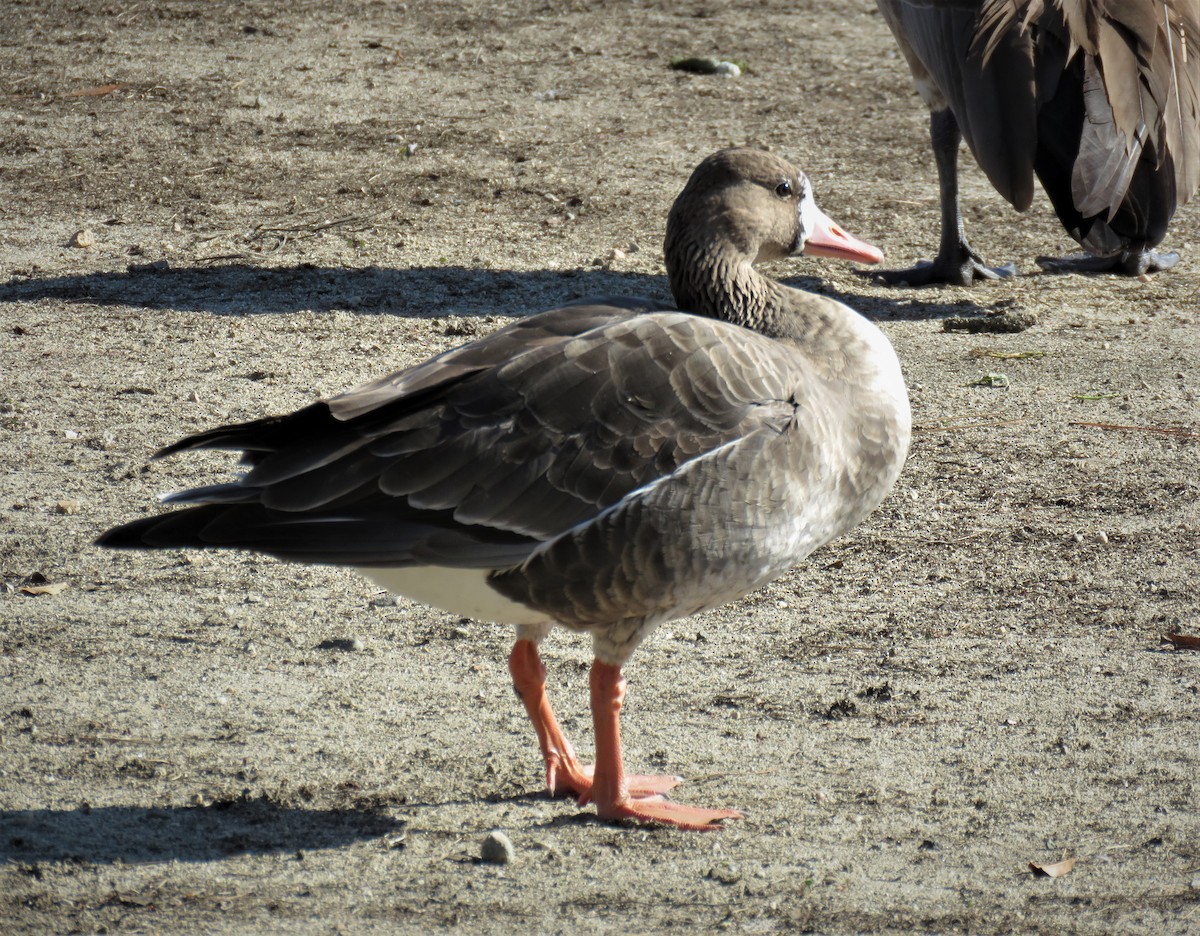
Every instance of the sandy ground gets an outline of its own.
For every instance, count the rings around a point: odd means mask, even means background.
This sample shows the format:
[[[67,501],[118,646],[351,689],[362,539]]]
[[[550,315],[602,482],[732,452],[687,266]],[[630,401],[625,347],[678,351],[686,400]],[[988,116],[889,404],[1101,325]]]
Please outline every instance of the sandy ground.
[[[223,476],[231,465],[220,454],[147,463],[153,449],[201,426],[288,410],[572,297],[619,292],[667,297],[659,243],[668,205],[699,158],[728,143],[764,145],[792,157],[812,175],[824,209],[903,265],[932,252],[937,202],[923,110],[870,0],[828,3],[90,3],[10,0],[0,12],[0,909],[6,932],[416,932],[443,925],[480,933],[595,931],[1184,933],[1200,931],[1200,656],[1161,643],[1164,632],[1200,633],[1200,211],[1182,209],[1167,242],[1185,255],[1178,269],[1148,282],[1035,274],[1034,256],[1072,250],[1043,199],[1021,217],[994,194],[968,159],[963,189],[974,243],[991,261],[1015,260],[1026,274],[1008,283],[913,293],[877,285],[842,265],[801,259],[771,272],[841,297],[878,321],[902,356],[919,430],[896,493],[864,526],[764,591],[714,613],[665,627],[633,659],[625,727],[629,766],[682,774],[681,801],[743,808],[748,817],[713,835],[612,827],[540,792],[540,758],[505,671],[509,632],[381,596],[352,574],[237,555],[104,553],[89,544],[100,530],[153,509],[155,494]],[[587,750],[586,642],[563,633],[546,646],[553,693],[570,734]],[[1020,309],[1037,322],[1018,334],[944,331],[945,320]],[[749,66],[735,79],[672,72],[669,60],[687,54],[722,55]],[[480,842],[495,827],[513,840],[512,864],[480,863]],[[1072,873],[1049,880],[1027,866],[1076,857]]]

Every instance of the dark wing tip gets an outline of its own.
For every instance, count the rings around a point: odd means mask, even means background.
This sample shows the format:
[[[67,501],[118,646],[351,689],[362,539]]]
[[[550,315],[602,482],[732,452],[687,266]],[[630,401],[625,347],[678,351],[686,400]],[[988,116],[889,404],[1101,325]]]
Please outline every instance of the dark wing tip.
[[[99,547],[116,549],[151,549],[192,548],[220,545],[208,542],[200,535],[205,526],[215,515],[213,507],[205,505],[187,509],[149,516],[114,527],[100,534],[93,543]]]
[[[150,521],[156,518],[144,518],[144,519],[127,523],[109,529],[100,534],[93,542],[95,546],[117,549],[143,549],[148,548],[142,534]]]

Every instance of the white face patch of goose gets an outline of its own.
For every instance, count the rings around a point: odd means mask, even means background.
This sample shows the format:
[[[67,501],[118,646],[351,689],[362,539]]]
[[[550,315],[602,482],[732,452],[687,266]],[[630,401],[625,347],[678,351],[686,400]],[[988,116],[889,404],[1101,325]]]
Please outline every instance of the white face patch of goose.
[[[799,211],[800,221],[799,244],[801,248],[818,226],[819,211],[808,185],[802,181]]]

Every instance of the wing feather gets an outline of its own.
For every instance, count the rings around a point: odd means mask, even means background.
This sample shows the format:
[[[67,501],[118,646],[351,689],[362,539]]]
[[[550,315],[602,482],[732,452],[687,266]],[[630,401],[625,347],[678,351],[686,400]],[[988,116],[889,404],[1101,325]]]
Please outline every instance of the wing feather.
[[[354,565],[407,565],[429,563],[493,569],[518,564],[543,543],[593,519],[634,492],[668,476],[699,456],[787,419],[805,388],[785,347],[761,335],[723,322],[682,313],[647,313],[615,306],[573,306],[535,316],[420,365],[287,416],[224,427],[184,440],[169,449],[224,448],[243,451],[250,468],[238,483],[194,489],[172,499],[200,506],[118,528],[109,544],[136,540],[155,545],[220,545],[253,549],[292,559]]]

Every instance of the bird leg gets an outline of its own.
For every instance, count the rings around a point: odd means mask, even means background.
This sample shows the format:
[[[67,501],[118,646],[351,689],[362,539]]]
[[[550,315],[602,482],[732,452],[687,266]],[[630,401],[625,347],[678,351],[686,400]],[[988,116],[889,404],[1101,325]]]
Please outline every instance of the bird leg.
[[[590,679],[591,704],[596,740],[597,758],[592,780],[591,799],[596,803],[598,815],[603,819],[615,820],[624,819],[668,825],[688,830],[715,830],[720,820],[742,818],[742,814],[734,810],[714,810],[687,806],[670,802],[661,795],[635,795],[631,778],[625,778],[619,724],[625,691],[625,682],[619,666],[605,663],[597,659],[593,663]]]
[[[581,764],[557,722],[545,690],[546,671],[535,642],[527,639],[517,639],[509,658],[509,667],[514,687],[524,706],[537,735],[546,770],[546,785],[550,796],[573,795],[583,805],[590,801],[593,787],[593,768]],[[668,776],[632,776],[627,781],[637,795],[652,795],[668,791],[680,782],[680,778]]]
[[[932,262],[923,261],[911,268],[870,273],[893,285],[923,286],[938,283],[966,286],[978,279],[994,279],[1016,275],[1016,269],[1011,263],[999,268],[988,267],[967,240],[961,214],[958,187],[958,158],[962,135],[952,111],[948,107],[931,112],[930,133],[939,179],[941,211],[941,235],[938,255]]]
[[[580,764],[570,743],[565,737],[557,722],[545,691],[546,669],[540,658],[537,644],[530,640],[519,639],[515,643],[509,658],[509,667],[514,687],[523,704],[537,734],[540,748],[545,763],[547,790],[551,796],[569,793],[580,796],[591,788],[591,779],[584,767]]]

